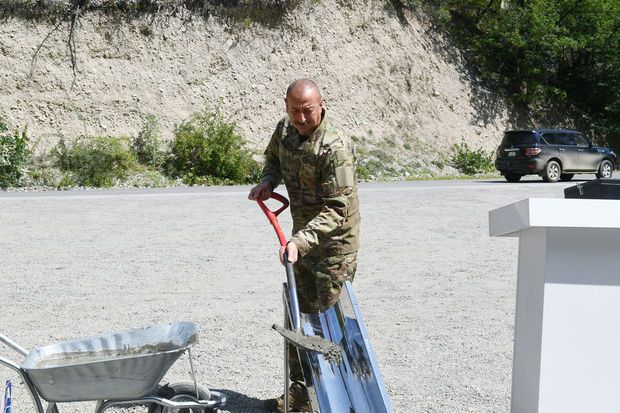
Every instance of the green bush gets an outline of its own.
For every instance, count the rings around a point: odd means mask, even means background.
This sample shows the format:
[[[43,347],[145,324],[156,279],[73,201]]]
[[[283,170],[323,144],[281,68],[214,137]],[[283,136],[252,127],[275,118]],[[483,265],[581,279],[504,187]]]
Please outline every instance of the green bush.
[[[494,170],[494,166],[492,158],[492,154],[487,154],[481,149],[472,151],[466,143],[462,142],[460,145],[454,144],[455,155],[452,158],[452,165],[460,172],[467,175],[472,175],[477,173],[490,172]]]
[[[27,177],[24,180],[24,186],[39,188],[52,188],[59,189],[76,186],[73,178],[71,174],[62,170],[57,167],[39,164],[35,164],[29,169]]]
[[[28,148],[28,139],[25,131],[21,132],[17,131],[11,133],[5,124],[0,120],[0,187],[3,188],[20,185],[22,178],[25,174],[27,169],[27,165],[31,154]]]
[[[161,136],[161,131],[154,115],[148,115],[144,124],[138,135],[133,138],[133,149],[140,163],[158,169],[162,167],[165,161],[166,157],[164,146]]]
[[[139,168],[136,156],[129,148],[129,139],[121,137],[96,136],[82,139],[68,146],[63,138],[52,152],[56,159],[56,165],[63,171],[68,172],[73,184],[77,186],[110,187],[127,178],[131,172]],[[70,186],[71,183],[68,178],[63,181],[63,186]]]
[[[170,151],[170,169],[172,174],[181,178],[188,185],[217,184],[240,184],[257,182],[260,172],[260,166],[252,157],[250,152],[245,148],[245,139],[235,131],[237,125],[225,121],[222,115],[218,112],[205,110],[194,115],[177,127]]]

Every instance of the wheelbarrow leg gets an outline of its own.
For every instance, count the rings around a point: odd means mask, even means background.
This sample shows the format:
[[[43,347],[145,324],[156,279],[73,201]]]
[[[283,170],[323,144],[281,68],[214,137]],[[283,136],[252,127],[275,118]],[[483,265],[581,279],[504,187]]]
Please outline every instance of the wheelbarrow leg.
[[[49,402],[48,407],[47,405],[46,413],[58,413],[58,410],[55,402]]]
[[[21,377],[27,388],[30,395],[35,408],[35,413],[45,413],[41,400],[37,391],[25,371],[21,369],[20,365],[4,357],[0,356],[0,366],[5,366],[15,371]],[[11,345],[7,342],[8,338],[0,334],[0,342]],[[11,347],[16,348],[12,344]]]

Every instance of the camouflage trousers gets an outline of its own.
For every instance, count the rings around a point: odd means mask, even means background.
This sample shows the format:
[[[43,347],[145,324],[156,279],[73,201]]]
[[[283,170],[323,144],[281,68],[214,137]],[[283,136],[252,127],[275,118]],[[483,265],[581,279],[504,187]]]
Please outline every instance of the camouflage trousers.
[[[353,281],[355,275],[357,263],[357,252],[327,257],[320,257],[307,255],[299,259],[294,265],[300,311],[304,313],[314,313],[324,311],[337,302],[343,285],[345,281]],[[290,377],[292,382],[303,382],[303,375],[297,349],[289,344],[289,357]]]

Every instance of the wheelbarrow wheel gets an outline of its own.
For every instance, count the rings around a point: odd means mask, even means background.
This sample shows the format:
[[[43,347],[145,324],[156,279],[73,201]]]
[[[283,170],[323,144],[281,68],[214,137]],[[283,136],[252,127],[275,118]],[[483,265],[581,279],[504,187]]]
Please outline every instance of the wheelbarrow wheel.
[[[174,384],[166,385],[160,388],[157,393],[158,396],[172,401],[188,401],[209,400],[211,396],[209,391],[197,385],[198,394],[199,398],[196,397],[196,389],[193,383],[176,383]],[[192,408],[175,409],[162,406],[152,402],[149,407],[148,413],[212,413],[217,410],[210,408],[200,408],[196,409]]]

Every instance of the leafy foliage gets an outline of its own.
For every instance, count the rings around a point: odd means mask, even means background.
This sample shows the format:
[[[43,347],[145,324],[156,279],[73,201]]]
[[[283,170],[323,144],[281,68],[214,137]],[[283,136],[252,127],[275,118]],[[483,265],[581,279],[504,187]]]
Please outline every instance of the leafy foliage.
[[[200,184],[235,184],[257,182],[260,174],[260,166],[252,157],[250,152],[245,147],[245,139],[236,132],[236,124],[225,121],[221,113],[205,110],[195,114],[177,128],[170,150],[171,157],[170,167],[173,174],[182,178],[184,182],[191,185]]]
[[[603,141],[619,146],[620,111],[620,2],[616,0],[427,0],[433,7],[437,15],[462,43],[483,76],[505,88],[516,103],[524,105],[535,113],[542,113],[554,102],[567,102],[582,118],[577,119],[579,127],[590,130]],[[409,7],[416,2],[408,1]]]
[[[148,117],[141,131],[134,138],[107,136],[85,136],[74,142],[68,143],[64,138],[50,151],[44,151],[35,156],[28,146],[28,140],[25,132],[10,133],[4,123],[0,122],[0,188],[19,186],[63,188],[80,186],[95,187],[129,186],[148,187],[161,187],[180,184],[180,180],[189,185],[209,185],[251,183],[259,181],[261,170],[260,165],[246,148],[244,138],[235,131],[237,125],[225,121],[220,113],[204,111],[194,115],[177,128],[175,137],[168,147],[164,143],[155,117]]]
[[[105,1],[74,0],[70,1],[44,0],[0,0],[0,17],[5,19],[11,17],[17,17],[35,20],[47,20],[55,23],[60,20],[68,20],[77,14],[83,15],[93,12],[102,12],[108,15],[121,17],[125,20],[139,18],[146,14],[152,17],[152,21],[156,18],[165,20],[174,15],[188,22],[198,16],[206,20],[215,15],[228,19],[232,22],[242,22],[246,19],[261,24],[276,26],[283,18],[287,11],[296,8],[302,0],[127,0]],[[153,27],[142,26],[139,31],[144,35],[151,36]]]
[[[164,144],[161,135],[161,131],[154,115],[148,115],[142,128],[136,137],[134,137],[132,146],[139,162],[145,165],[150,166],[156,169],[160,169],[163,165],[166,159],[166,155],[164,149]]]
[[[17,131],[11,133],[5,124],[0,119],[0,187],[5,188],[13,186],[19,186],[22,178],[25,174],[30,156],[30,152],[27,145],[28,139],[25,131],[21,132]]]
[[[466,143],[462,142],[460,145],[454,145],[455,154],[452,159],[453,166],[459,171],[467,175],[473,175],[477,173],[490,172],[494,170],[494,165],[492,159],[492,154],[487,154],[481,149],[475,150],[471,150]]]
[[[116,183],[125,179],[134,171],[138,169],[138,163],[136,155],[129,149],[129,139],[121,137],[94,136],[82,139],[69,145],[62,139],[53,151],[57,165],[62,171],[69,172],[62,186],[80,186],[111,187]]]

